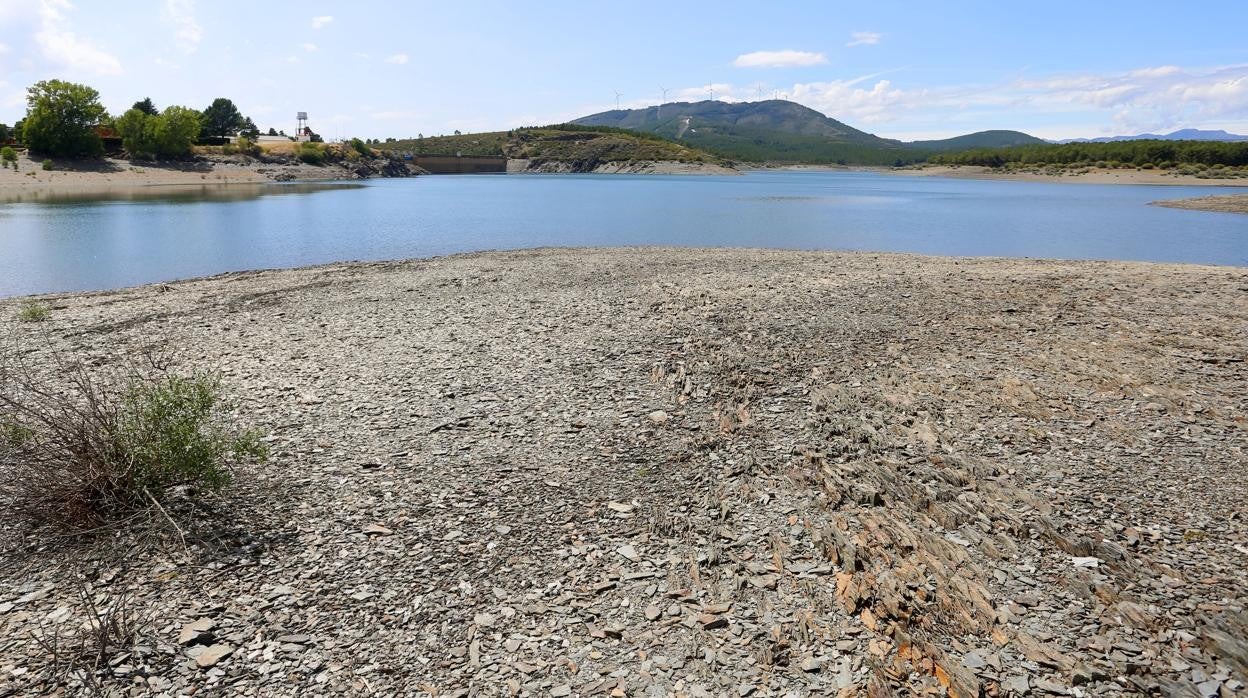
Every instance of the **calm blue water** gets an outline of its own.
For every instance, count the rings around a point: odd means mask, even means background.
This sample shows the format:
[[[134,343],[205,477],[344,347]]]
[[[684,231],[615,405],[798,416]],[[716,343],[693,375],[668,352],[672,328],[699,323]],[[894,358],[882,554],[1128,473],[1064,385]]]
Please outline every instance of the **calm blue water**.
[[[410,258],[473,250],[555,246],[674,245],[872,250],[957,255],[1133,260],[1248,265],[1248,216],[1169,209],[1145,205],[1156,199],[1245,192],[1243,188],[1061,184],[915,177],[853,172],[762,172],[733,177],[623,176],[442,176],[370,181],[359,187],[338,189],[277,185],[133,200],[0,203],[0,295],[111,288],[246,269],[297,266],[335,261]]]

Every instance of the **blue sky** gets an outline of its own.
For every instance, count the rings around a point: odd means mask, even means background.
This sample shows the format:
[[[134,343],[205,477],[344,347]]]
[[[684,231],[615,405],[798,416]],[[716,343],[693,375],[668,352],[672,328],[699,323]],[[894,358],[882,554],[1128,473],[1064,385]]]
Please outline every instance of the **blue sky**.
[[[1193,127],[1248,131],[1248,2],[956,2],[587,2],[283,2],[264,0],[0,0],[0,122],[12,123],[23,115],[25,86],[52,76],[87,83],[99,89],[106,107],[119,113],[140,97],[201,108],[218,96],[230,97],[263,128],[293,129],[296,110],[310,111],[312,127],[329,138],[427,135],[555,122],[613,107],[618,90],[622,106],[655,105],[666,87],[669,100],[748,99],[781,95],[875,134],[905,139],[941,137],[990,128],[1014,128],[1048,138],[1108,135]]]

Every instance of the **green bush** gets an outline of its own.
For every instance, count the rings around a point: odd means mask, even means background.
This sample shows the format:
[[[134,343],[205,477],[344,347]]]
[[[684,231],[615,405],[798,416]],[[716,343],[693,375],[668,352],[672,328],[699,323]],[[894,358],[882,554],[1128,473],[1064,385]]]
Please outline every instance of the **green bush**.
[[[53,161],[50,159],[44,159],[42,162],[42,169],[45,171],[49,171],[53,170]]]
[[[35,301],[27,301],[22,304],[17,314],[17,319],[22,322],[40,322],[46,320],[50,314],[50,308],[45,304]]]
[[[221,385],[217,379],[203,374],[187,377],[169,376],[153,381],[132,380],[123,394],[114,436],[117,445],[130,465],[123,488],[133,493],[145,492],[162,493],[176,485],[193,484],[217,491],[230,480],[229,463],[235,459],[256,460],[264,457],[264,450],[254,432],[237,433],[221,424]]]
[[[0,163],[2,163],[4,167],[13,166],[16,171],[17,167],[17,156],[16,151],[11,147],[5,146],[0,149]]]
[[[373,153],[372,151],[365,142],[358,138],[352,138],[349,143],[356,153],[364,157],[372,157]]]
[[[267,454],[256,432],[237,428],[219,379],[203,372],[180,376],[161,371],[151,374],[134,373],[119,381],[90,374],[82,365],[62,366],[52,372],[66,377],[51,385],[43,372],[7,362],[0,364],[0,501],[28,517],[86,529],[124,519],[153,506],[165,513],[160,503],[177,488],[187,496],[216,491],[228,483],[235,466],[263,461]]]
[[[326,151],[324,146],[317,143],[305,142],[298,145],[296,152],[296,157],[301,161],[309,164],[320,165],[324,163],[326,159]]]

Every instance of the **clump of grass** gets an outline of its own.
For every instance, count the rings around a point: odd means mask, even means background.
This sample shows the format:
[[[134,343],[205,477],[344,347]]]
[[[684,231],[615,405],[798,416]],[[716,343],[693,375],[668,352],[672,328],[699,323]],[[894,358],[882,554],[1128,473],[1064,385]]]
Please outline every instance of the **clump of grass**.
[[[41,166],[44,171],[49,171],[53,170],[53,161],[50,159],[43,159]]]
[[[229,482],[235,466],[262,461],[267,454],[256,432],[237,427],[219,378],[207,373],[171,374],[167,370],[133,371],[119,378],[95,375],[79,364],[57,367],[58,380],[17,361],[0,363],[0,503],[31,519],[82,529],[98,527],[154,507],[168,517],[160,502],[175,490],[191,495],[216,492]]]
[[[22,304],[17,313],[17,319],[22,322],[41,322],[49,318],[51,310],[46,304],[35,301],[27,301]]]

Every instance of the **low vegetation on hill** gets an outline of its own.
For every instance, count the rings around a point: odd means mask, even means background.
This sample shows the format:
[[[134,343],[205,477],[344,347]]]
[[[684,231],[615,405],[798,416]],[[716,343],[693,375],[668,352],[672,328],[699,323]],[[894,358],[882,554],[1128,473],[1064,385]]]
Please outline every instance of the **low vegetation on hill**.
[[[548,126],[519,128],[507,131],[398,140],[374,144],[379,149],[408,152],[418,155],[451,155],[504,157],[537,161],[557,161],[587,163],[609,163],[631,161],[653,161],[698,162],[722,164],[722,159],[697,149],[667,139],[655,134],[641,133],[619,128],[560,124]]]

